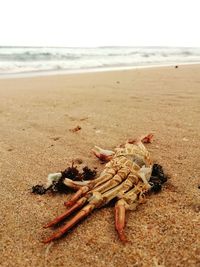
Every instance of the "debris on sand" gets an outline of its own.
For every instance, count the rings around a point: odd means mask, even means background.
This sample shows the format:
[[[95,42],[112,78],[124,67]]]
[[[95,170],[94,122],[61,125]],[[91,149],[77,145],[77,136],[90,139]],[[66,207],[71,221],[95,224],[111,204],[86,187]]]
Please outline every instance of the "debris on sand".
[[[79,125],[77,126],[76,127],[69,130],[69,131],[74,132],[76,132],[82,129]]]

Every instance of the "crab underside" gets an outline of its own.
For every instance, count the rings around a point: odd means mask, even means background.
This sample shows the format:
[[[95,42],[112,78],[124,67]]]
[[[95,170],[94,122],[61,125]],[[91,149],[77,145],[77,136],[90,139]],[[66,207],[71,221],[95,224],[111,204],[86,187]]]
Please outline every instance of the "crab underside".
[[[70,219],[56,232],[51,236],[43,241],[44,243],[48,243],[61,237],[66,233],[81,220],[87,216],[95,209],[107,205],[112,199],[116,200],[115,207],[115,226],[120,240],[124,242],[127,240],[124,232],[125,222],[125,214],[127,210],[135,210],[137,206],[145,201],[145,196],[150,190],[159,191],[162,183],[166,182],[166,177],[164,174],[161,166],[157,164],[153,164],[149,153],[143,143],[150,143],[154,135],[150,134],[136,139],[129,140],[123,145],[115,149],[115,151],[106,150],[96,147],[93,149],[93,153],[100,159],[107,162],[104,169],[98,178],[93,180],[81,181],[74,181],[69,178],[63,177],[63,173],[50,174],[48,177],[48,182],[44,190],[46,190],[54,185],[59,181],[62,180],[62,184],[76,191],[76,193],[68,200],[64,203],[67,208],[65,212],[44,226],[44,228],[53,227],[70,216]]]

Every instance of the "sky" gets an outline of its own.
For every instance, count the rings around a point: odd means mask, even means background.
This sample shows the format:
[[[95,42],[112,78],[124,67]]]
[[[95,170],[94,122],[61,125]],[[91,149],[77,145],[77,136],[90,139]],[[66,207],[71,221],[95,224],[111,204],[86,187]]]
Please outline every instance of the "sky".
[[[200,47],[200,14],[200,0],[0,0],[0,46],[45,46],[78,47],[113,46],[193,46]]]

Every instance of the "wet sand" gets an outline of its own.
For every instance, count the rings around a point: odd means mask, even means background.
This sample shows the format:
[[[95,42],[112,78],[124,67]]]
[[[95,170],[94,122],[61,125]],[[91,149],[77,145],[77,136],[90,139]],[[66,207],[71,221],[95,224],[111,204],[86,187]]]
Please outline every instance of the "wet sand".
[[[0,266],[38,266],[72,266],[109,266],[200,266],[200,188],[200,171],[199,167],[200,145],[200,65],[167,67],[95,73],[76,74],[0,80],[0,154],[1,185],[0,190],[1,216],[0,225]],[[52,244],[46,245],[40,242],[53,231],[41,227],[51,219],[65,210],[63,203],[69,195],[47,194],[42,196],[30,194],[30,190],[33,185],[45,182],[48,173],[62,170],[71,164],[72,160],[78,158],[84,160],[81,166],[97,167],[99,172],[104,168],[92,154],[90,150],[95,145],[110,149],[130,138],[153,131],[155,137],[153,143],[147,146],[155,161],[163,165],[170,178],[161,193],[150,196],[145,204],[139,206],[136,211],[127,212],[126,232],[129,242],[125,246],[119,241],[114,228],[114,215],[112,206],[96,211],[71,231],[68,235]],[[81,130],[74,132],[69,130],[80,125]]]

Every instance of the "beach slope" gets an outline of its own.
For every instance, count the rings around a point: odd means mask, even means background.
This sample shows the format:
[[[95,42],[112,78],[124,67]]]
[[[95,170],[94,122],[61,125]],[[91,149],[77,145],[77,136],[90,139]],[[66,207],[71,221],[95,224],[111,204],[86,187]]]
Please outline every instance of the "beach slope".
[[[0,227],[0,266],[6,266],[46,266],[50,267],[61,266],[102,266],[200,266],[200,233],[199,229],[200,195],[199,145],[200,135],[200,65],[187,66],[154,68],[79,74],[58,75],[43,77],[0,79],[0,155],[1,182],[0,191],[1,214]],[[148,197],[146,203],[138,207],[137,211],[127,212],[126,232],[129,242],[125,245],[120,242],[114,228],[114,215],[112,206],[96,211],[71,231],[68,235],[52,244],[44,245],[41,241],[53,231],[41,227],[65,209],[63,202],[69,196],[56,194],[47,194],[42,196],[31,194],[31,187],[36,184],[45,182],[48,173],[63,170],[75,159],[80,159],[84,162],[79,167],[87,165],[91,168],[97,167],[98,173],[104,168],[92,154],[91,149],[95,144],[110,150],[128,138],[135,137],[152,131],[155,137],[153,143],[147,146],[155,161],[161,164],[170,177],[162,192]],[[69,130],[78,126],[82,129],[76,132]]]

